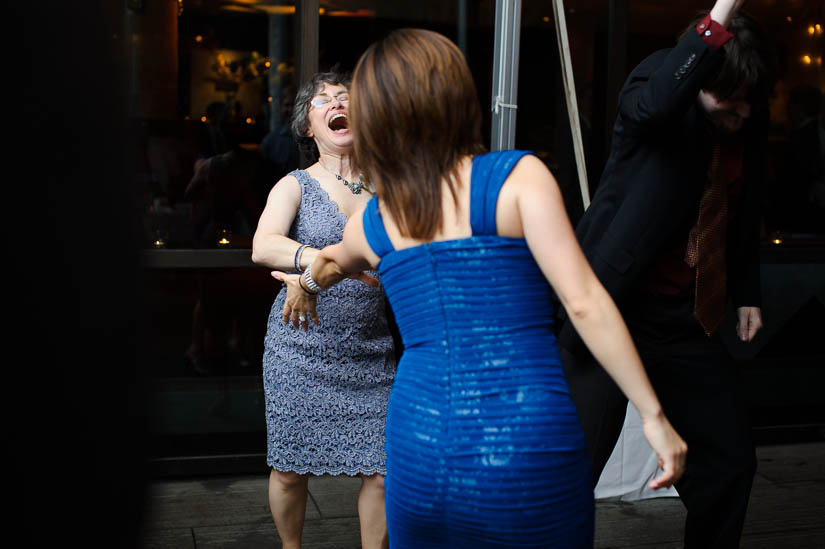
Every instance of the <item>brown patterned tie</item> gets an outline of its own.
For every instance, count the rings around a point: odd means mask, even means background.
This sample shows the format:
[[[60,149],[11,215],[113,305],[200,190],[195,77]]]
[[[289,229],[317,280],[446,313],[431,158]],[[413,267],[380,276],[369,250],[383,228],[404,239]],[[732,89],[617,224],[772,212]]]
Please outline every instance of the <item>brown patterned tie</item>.
[[[695,297],[694,314],[708,335],[713,334],[722,322],[726,305],[726,274],[725,255],[727,212],[727,192],[726,183],[720,172],[720,145],[717,141],[714,146],[706,185],[700,201],[698,219],[689,236],[685,260],[688,265],[696,269]]]

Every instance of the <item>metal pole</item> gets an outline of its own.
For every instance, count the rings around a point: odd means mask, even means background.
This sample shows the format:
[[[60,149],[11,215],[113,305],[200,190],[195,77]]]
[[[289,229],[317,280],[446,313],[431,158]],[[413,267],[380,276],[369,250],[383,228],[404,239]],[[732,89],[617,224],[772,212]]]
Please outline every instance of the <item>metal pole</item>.
[[[466,60],[468,55],[467,48],[467,0],[458,0],[458,16],[457,20],[458,34],[458,46],[464,55]]]
[[[583,209],[587,209],[590,203],[589,192],[580,122],[570,53],[563,0],[553,0],[554,17],[556,26],[556,31],[560,54],[564,87],[572,135],[578,176],[582,197]]]
[[[517,94],[521,8],[521,0],[496,0],[496,7],[494,57],[492,98],[491,151],[513,149],[515,145],[516,102]]]
[[[299,86],[307,81],[318,71],[319,61],[319,10],[320,4],[319,0],[298,0],[299,48]]]
[[[319,69],[319,0],[297,0],[297,7],[299,35],[298,45],[299,56],[298,76],[299,80],[298,87],[309,81]],[[308,153],[301,151],[299,162],[300,168],[306,168],[315,161]]]

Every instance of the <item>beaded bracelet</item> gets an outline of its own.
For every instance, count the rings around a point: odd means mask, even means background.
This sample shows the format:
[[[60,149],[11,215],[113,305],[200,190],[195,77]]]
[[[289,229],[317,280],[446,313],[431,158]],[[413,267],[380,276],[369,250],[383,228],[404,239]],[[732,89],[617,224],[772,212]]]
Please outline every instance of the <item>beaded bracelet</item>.
[[[303,273],[302,277],[305,284],[306,288],[305,288],[309,293],[316,294],[320,293],[324,288],[319,285],[312,277],[312,265],[311,263]]]
[[[304,249],[309,246],[306,244],[302,244],[297,248],[294,258],[294,266],[296,271],[300,273],[303,271],[300,267],[300,260]]]

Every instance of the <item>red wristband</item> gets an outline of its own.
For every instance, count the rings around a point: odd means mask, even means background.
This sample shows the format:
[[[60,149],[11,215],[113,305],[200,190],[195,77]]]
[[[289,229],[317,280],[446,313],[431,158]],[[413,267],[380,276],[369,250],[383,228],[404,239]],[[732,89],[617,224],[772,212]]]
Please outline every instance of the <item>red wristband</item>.
[[[710,18],[710,13],[697,25],[696,30],[709,47],[713,49],[718,49],[723,46],[726,42],[732,38],[732,34],[728,30],[718,23]]]

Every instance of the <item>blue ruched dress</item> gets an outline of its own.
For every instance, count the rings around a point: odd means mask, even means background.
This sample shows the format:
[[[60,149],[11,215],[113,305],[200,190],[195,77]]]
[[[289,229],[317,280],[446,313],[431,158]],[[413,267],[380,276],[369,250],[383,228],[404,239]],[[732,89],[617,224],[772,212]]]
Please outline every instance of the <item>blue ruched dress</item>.
[[[388,237],[374,197],[364,212],[364,232],[371,247],[381,259],[378,268],[405,346],[389,401],[386,429],[387,476],[385,483],[390,546],[394,549],[440,547],[592,547],[594,511],[590,467],[584,438],[563,372],[552,327],[551,290],[523,239],[496,236],[495,209],[500,187],[525,151],[504,151],[474,157],[471,179],[471,237],[395,250]]]

